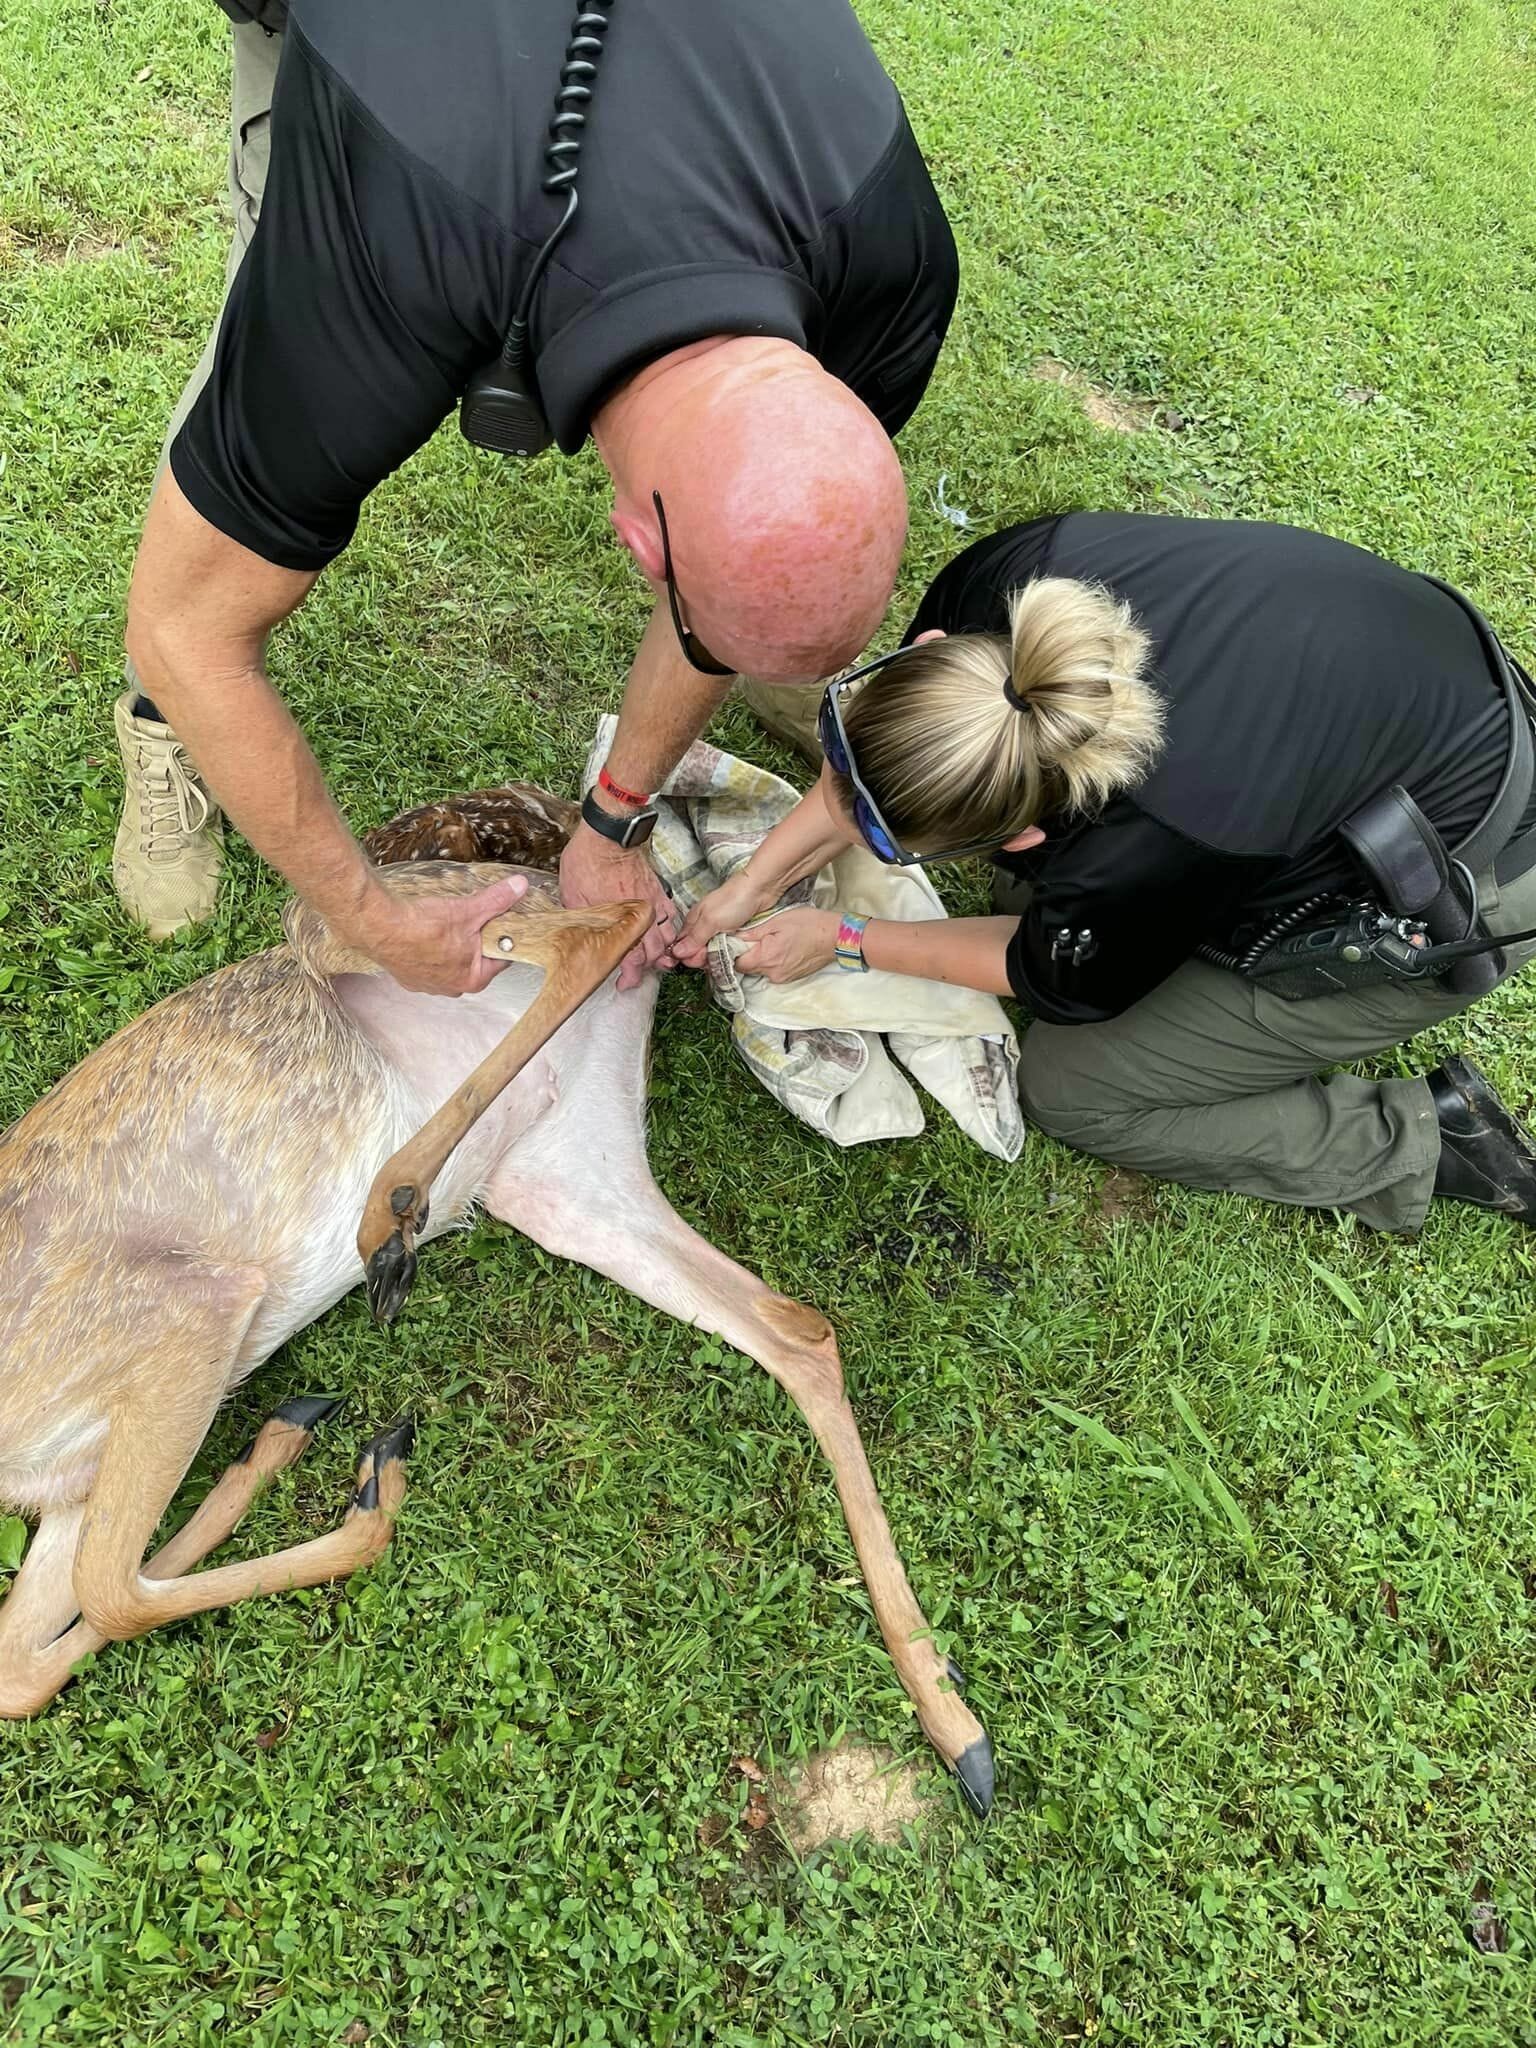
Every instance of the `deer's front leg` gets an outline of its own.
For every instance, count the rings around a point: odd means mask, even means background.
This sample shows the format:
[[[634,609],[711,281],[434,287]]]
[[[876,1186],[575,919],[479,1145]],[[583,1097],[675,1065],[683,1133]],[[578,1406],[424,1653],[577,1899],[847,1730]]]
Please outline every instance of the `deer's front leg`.
[[[960,1696],[964,1678],[955,1664],[938,1653],[895,1546],[844,1384],[833,1330],[820,1312],[769,1290],[759,1282],[748,1313],[766,1327],[769,1341],[745,1345],[800,1407],[832,1469],[871,1600],[892,1660],[928,1738],[953,1769],[968,1803],[979,1816],[989,1812],[995,1790],[995,1765],[989,1738]]]
[[[486,926],[481,938],[486,956],[515,958],[544,966],[544,980],[534,1000],[498,1046],[423,1127],[379,1171],[368,1195],[357,1241],[372,1311],[380,1321],[393,1321],[407,1298],[417,1270],[416,1239],[426,1222],[432,1185],[451,1153],[488,1108],[569,1017],[593,994],[652,923],[651,906],[637,901],[562,911],[532,896],[514,910]]]

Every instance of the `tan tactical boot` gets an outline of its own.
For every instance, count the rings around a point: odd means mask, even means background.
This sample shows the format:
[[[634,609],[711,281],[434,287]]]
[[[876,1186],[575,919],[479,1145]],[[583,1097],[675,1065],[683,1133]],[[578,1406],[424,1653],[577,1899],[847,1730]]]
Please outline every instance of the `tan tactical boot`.
[[[158,940],[190,924],[204,921],[213,914],[222,859],[222,818],[172,730],[167,725],[132,715],[135,693],[130,690],[116,701],[114,723],[126,778],[124,807],[114,846],[113,876],[116,893],[128,914]]]
[[[740,695],[767,732],[794,748],[819,769],[822,757],[817,731],[817,719],[824,688],[820,683],[807,686],[774,686],[743,677],[739,683]]]

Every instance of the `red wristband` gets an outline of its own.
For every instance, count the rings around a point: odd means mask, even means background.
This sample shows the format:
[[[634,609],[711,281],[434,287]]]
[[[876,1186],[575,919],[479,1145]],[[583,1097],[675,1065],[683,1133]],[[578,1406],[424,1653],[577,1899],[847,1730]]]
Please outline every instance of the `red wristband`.
[[[598,784],[606,792],[621,802],[637,808],[644,808],[650,801],[649,795],[632,791],[616,783],[609,773],[605,765],[599,771]]]

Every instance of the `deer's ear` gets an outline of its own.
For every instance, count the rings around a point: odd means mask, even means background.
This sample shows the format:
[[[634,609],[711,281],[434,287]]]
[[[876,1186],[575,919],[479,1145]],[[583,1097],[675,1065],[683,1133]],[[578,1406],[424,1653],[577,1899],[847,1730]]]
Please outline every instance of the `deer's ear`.
[[[609,517],[617,538],[648,581],[658,587],[664,582],[664,563],[659,531],[654,518],[648,519],[617,500]]]

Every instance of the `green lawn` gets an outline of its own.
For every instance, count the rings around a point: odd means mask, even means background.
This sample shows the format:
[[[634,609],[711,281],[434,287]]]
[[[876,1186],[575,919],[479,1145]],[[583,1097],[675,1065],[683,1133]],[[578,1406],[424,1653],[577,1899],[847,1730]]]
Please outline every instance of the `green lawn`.
[[[1531,1242],[1510,1225],[1451,1210],[1410,1244],[1339,1221],[1158,1187],[1105,1196],[1106,1171],[1041,1140],[1003,1169],[938,1121],[922,1141],[841,1154],[818,1144],[752,1085],[696,981],[672,979],[659,1011],[652,1132],[661,1182],[689,1219],[776,1284],[832,1313],[898,1542],[999,1749],[998,1806],[978,1825],[944,1779],[907,1844],[796,1856],[742,1824],[741,1753],[775,1768],[846,1733],[928,1757],[875,1633],[830,1482],[794,1412],[761,1373],[495,1229],[437,1245],[394,1337],[372,1330],[359,1296],[277,1358],[220,1419],[193,1478],[204,1483],[285,1392],[345,1385],[353,1406],[251,1518],[240,1545],[270,1549],[334,1517],[364,1423],[413,1404],[423,1424],[396,1547],[349,1587],[259,1602],[110,1650],[38,1723],[0,1728],[0,2036],[17,2044],[297,2043],[459,2044],[1146,2043],[1161,2048],[1501,2048],[1536,2041],[1536,1455]],[[935,494],[986,526],[1066,505],[1128,505],[1311,521],[1460,581],[1527,654],[1536,648],[1531,413],[1536,310],[1536,10],[1521,0],[861,0],[866,24],[907,96],[963,244],[962,309],[931,394],[903,441],[915,511],[903,606],[959,542]],[[13,0],[0,23],[0,762],[0,1109],[7,1117],[149,1000],[278,934],[279,885],[236,846],[216,927],[156,950],[118,916],[107,865],[119,786],[110,730],[124,587],[161,428],[216,307],[223,262],[224,35],[211,0]],[[523,773],[568,790],[640,627],[643,591],[611,543],[594,459],[514,470],[472,457],[451,428],[374,499],[356,545],[278,643],[275,668],[357,824],[468,784]],[[1455,1032],[1518,1104],[1536,1096],[1532,987],[1508,991]],[[1161,413],[1144,433],[1103,432],[1031,367],[1046,355]],[[723,741],[788,766],[734,706]]]

